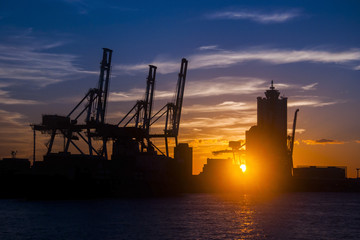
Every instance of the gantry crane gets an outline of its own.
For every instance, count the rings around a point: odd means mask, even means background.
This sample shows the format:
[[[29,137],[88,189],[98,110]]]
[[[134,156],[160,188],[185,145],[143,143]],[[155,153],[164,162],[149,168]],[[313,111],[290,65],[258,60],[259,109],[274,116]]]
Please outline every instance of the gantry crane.
[[[42,124],[36,124],[32,125],[33,131],[37,130],[51,135],[49,142],[47,145],[47,156],[52,152],[53,145],[57,134],[63,135],[65,144],[64,145],[64,153],[68,152],[71,143],[81,154],[85,154],[78,145],[74,143],[74,140],[79,140],[80,138],[88,145],[89,155],[93,155],[94,151],[97,155],[107,159],[107,153],[106,144],[107,140],[104,136],[102,139],[103,142],[101,151],[97,151],[92,144],[92,137],[95,132],[105,124],[105,118],[109,85],[112,53],[112,50],[103,47],[103,54],[100,69],[99,79],[97,88],[91,88],[82,99],[70,112],[67,116],[51,115],[43,115],[42,120]],[[78,120],[86,111],[85,123],[81,124],[78,124]],[[85,107],[81,109],[80,106],[86,102]],[[83,134],[84,130],[87,133],[87,139]]]
[[[130,110],[118,123],[117,126],[125,128],[129,128],[130,123],[132,123],[135,129],[142,130],[140,134],[144,135],[137,140],[140,141],[141,151],[142,153],[146,148],[146,152],[151,152],[155,149],[164,155],[165,155],[159,148],[155,146],[151,140],[151,138],[164,138],[165,140],[166,156],[169,156],[168,143],[168,138],[174,137],[176,145],[178,144],[178,136],[185,85],[188,62],[184,57],[181,62],[180,73],[179,71],[174,101],[168,103],[152,116],[152,110],[154,95],[154,91],[156,72],[157,67],[149,64],[149,73],[147,79],[146,91],[144,100],[138,100],[134,106]],[[164,133],[160,134],[150,134],[150,127],[162,117],[166,115]],[[119,138],[115,141],[124,141]]]
[[[156,114],[152,117],[152,112],[155,90],[156,66],[149,65],[149,71],[146,84],[145,96],[143,100],[137,101],[133,108],[116,124],[109,124],[105,123],[106,112],[111,66],[112,50],[104,48],[100,69],[100,74],[97,88],[90,89],[77,105],[73,108],[67,116],[51,115],[43,115],[42,124],[36,124],[32,125],[33,131],[40,131],[51,135],[48,145],[47,155],[51,154],[56,135],[62,135],[64,138],[64,148],[63,153],[68,153],[71,144],[83,155],[87,154],[73,141],[82,139],[88,147],[88,155],[92,156],[94,155],[104,159],[108,159],[107,152],[107,142],[113,139],[113,155],[116,159],[122,156],[119,149],[124,149],[128,148],[134,153],[141,152],[154,153],[155,148],[164,155],[151,141],[151,138],[165,137],[166,151],[168,157],[168,137],[174,137],[177,145],[177,139],[179,128],[188,61],[186,59],[182,59],[180,71],[178,79],[174,102],[168,103]],[[166,113],[165,129],[163,134],[150,134],[150,129],[152,124]],[[96,151],[93,145],[93,139],[102,140],[102,147]],[[79,118],[87,113],[83,123],[79,124]],[[134,121],[134,126],[129,124]],[[160,114],[164,109],[166,109],[164,113]],[[85,102],[85,107],[81,107]]]
[[[166,151],[166,156],[169,156],[168,143],[168,138],[172,137],[175,138],[175,145],[178,146],[178,137],[180,122],[182,108],[185,86],[188,62],[184,57],[181,62],[180,72],[179,70],[177,85],[175,94],[175,98],[174,102],[169,102],[155,114],[152,116],[152,120],[151,125],[158,121],[162,117],[166,114],[164,134],[151,134],[150,137],[155,138],[164,138]]]
[[[145,148],[149,152],[152,146],[150,139],[150,123],[152,111],[154,96],[155,85],[156,71],[157,67],[149,64],[149,71],[147,79],[145,96],[144,100],[138,100],[134,106],[117,124],[117,126],[125,128],[128,127],[131,122],[134,121],[134,127],[142,130],[143,135],[140,140],[141,152],[144,152]],[[132,112],[135,112],[129,119],[128,118]],[[125,120],[127,120],[125,124],[121,125]]]

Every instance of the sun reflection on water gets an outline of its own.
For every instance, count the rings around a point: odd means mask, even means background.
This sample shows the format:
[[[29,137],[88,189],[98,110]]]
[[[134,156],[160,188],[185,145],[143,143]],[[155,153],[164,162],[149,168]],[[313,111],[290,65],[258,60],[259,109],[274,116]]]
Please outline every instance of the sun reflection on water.
[[[264,239],[265,235],[260,223],[258,221],[258,214],[255,207],[258,201],[251,195],[247,194],[230,194],[228,195],[222,195],[221,199],[226,207],[228,211],[228,217],[232,219],[226,224],[229,224],[228,231],[233,239]]]

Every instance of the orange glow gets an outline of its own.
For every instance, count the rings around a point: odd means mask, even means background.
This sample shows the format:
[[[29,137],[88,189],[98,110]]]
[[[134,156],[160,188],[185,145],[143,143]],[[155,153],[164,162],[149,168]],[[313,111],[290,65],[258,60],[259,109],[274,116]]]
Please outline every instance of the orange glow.
[[[245,164],[241,164],[240,167],[243,173],[244,172],[246,171],[246,165]]]

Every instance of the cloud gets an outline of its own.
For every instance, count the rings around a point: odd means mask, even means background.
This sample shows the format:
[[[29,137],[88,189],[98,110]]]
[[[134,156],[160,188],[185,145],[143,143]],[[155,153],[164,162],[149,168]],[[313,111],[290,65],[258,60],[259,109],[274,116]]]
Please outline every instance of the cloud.
[[[238,64],[251,61],[260,61],[272,64],[285,64],[302,62],[323,63],[329,63],[342,64],[360,61],[360,49],[353,49],[346,51],[336,52],[332,51],[310,50],[292,50],[270,49],[252,49],[248,50],[239,50],[237,51],[221,50],[214,52],[207,52],[191,55],[188,57],[189,61],[189,69],[226,68]],[[180,64],[176,61],[169,59],[156,59],[149,64],[157,66],[160,73],[165,74],[178,71]],[[142,64],[115,65],[113,69],[127,72],[139,71],[143,71],[148,68],[148,64]]]
[[[301,106],[314,107],[321,107],[333,105],[346,102],[343,100],[339,100],[327,99],[322,97],[316,96],[292,96],[288,103],[288,107],[297,107]]]
[[[223,76],[210,79],[193,81],[186,83],[185,96],[187,98],[194,98],[225,95],[245,95],[263,92],[267,87],[268,80],[258,78],[250,77]],[[109,101],[116,102],[136,101],[144,98],[145,89],[139,88],[134,88],[127,91],[111,92],[110,94]],[[292,101],[288,103],[288,107],[303,106],[308,106],[319,107],[339,103],[339,101],[327,102],[322,100],[315,96],[308,96],[304,97],[301,97],[301,99]],[[276,88],[287,89],[294,89],[313,90],[317,83],[304,86],[282,83],[275,83]],[[174,96],[174,90],[155,90],[155,99],[172,99]]]
[[[318,83],[313,83],[302,87],[302,89],[307,91],[310,90],[316,90],[316,85],[317,87]]]
[[[0,122],[2,126],[6,125],[10,125],[19,127],[20,126],[24,126],[24,119],[26,119],[26,118],[23,114],[15,112],[10,112],[0,109]]]
[[[219,104],[213,105],[200,105],[198,104],[190,106],[184,107],[182,112],[185,114],[192,113],[197,113],[218,112],[223,112],[236,111],[255,110],[256,106],[254,105],[242,102],[225,101]]]
[[[210,128],[217,128],[221,130],[225,129],[232,130],[235,128],[239,129],[240,128],[243,130],[248,130],[248,126],[244,127],[239,127],[240,124],[245,125],[247,125],[252,124],[256,122],[256,116],[250,115],[251,116],[235,117],[224,116],[208,117],[195,117],[190,120],[182,120],[181,124],[181,128],[193,128],[199,129]]]
[[[360,143],[360,140],[356,140],[356,143]]]
[[[264,13],[259,11],[252,11],[245,10],[241,11],[227,11],[219,12],[207,15],[206,17],[209,19],[218,19],[241,20],[250,20],[259,23],[265,24],[276,23],[280,23],[288,21],[297,17],[301,16],[300,11],[298,10],[290,10],[279,12],[268,13]]]
[[[146,89],[134,88],[126,92],[124,91],[115,92],[111,92],[109,97],[109,101],[114,102],[133,101],[140,100],[144,98],[145,90]],[[174,92],[172,91],[168,91],[156,90],[155,93],[155,98],[158,99],[170,99],[174,96]]]
[[[2,87],[6,87],[7,85],[5,84],[1,84],[0,82],[0,104],[9,105],[14,105],[18,104],[27,105],[41,104],[43,103],[33,100],[23,99],[19,99],[11,97],[10,92],[1,89]]]
[[[208,45],[206,46],[202,46],[198,48],[198,49],[202,51],[207,50],[217,50],[218,49],[218,45]]]
[[[211,79],[194,81],[190,81],[189,83],[186,83],[185,96],[187,98],[207,97],[211,96],[230,95],[247,94],[251,94],[262,91],[264,90],[266,81],[262,79],[249,77],[224,76]],[[109,101],[115,102],[128,101],[134,101],[139,100],[144,98],[145,89],[133,88],[126,92],[125,91],[113,92],[110,93]],[[174,96],[174,90],[155,90],[155,99],[172,99]],[[277,86],[281,86],[280,82]]]
[[[318,140],[303,140],[301,141],[307,145],[319,145],[336,144],[343,144],[346,142],[341,141],[326,139],[322,139]]]
[[[267,87],[268,80],[258,78],[250,77],[223,76],[210,79],[193,81],[186,83],[185,96],[187,98],[195,98],[226,95],[248,95],[263,92]],[[287,102],[289,107],[305,106],[320,107],[339,103],[342,101],[326,101],[316,96],[304,96],[296,97],[291,97],[292,101]],[[114,102],[119,102],[134,101],[143,99],[145,91],[145,89],[139,88],[134,88],[127,91],[111,92],[110,94],[109,101]],[[317,83],[315,83],[303,86],[299,85],[282,83],[275,83],[276,88],[287,89],[302,89],[306,91],[314,89]],[[233,102],[224,102],[222,106],[216,106],[216,109],[225,109],[227,106],[229,110],[235,109],[239,109],[240,105],[238,104],[242,104],[241,109],[248,109],[254,106],[244,106],[245,103]],[[155,99],[173,99],[174,95],[174,90],[155,90]],[[201,111],[206,111],[199,108],[209,109],[205,106],[195,105],[191,108]],[[189,108],[187,109],[190,111],[196,111]]]
[[[188,82],[190,83],[186,86],[185,95],[187,97],[198,97],[217,96],[221,95],[244,94],[250,94],[258,92],[264,89],[265,80],[257,78],[245,77],[223,76],[224,77],[219,77],[207,80]]]
[[[297,101],[292,101],[288,103],[288,107],[296,107],[303,106],[316,107],[320,107],[332,105],[339,103],[340,102],[335,101],[329,102],[321,102],[318,100],[299,100]]]
[[[26,46],[12,46],[0,45],[0,61],[1,65],[0,70],[0,79],[10,80],[8,79],[30,81],[39,85],[42,86],[66,80],[77,74],[92,74],[96,72],[83,71],[75,66],[74,61],[76,60],[76,56],[68,54],[59,54],[42,52],[42,49]]]
[[[7,81],[29,81],[39,86],[46,86],[46,85],[62,81],[69,80],[84,74],[97,74],[97,72],[85,71],[75,65],[78,56],[71,54],[49,53],[48,50],[64,45],[65,41],[49,41],[38,39],[32,35],[32,29],[27,29],[25,32],[10,36],[8,38],[12,44],[0,44],[0,79]],[[25,37],[18,38],[18,36],[23,36]]]
[[[43,103],[33,100],[28,100],[9,98],[4,98],[0,97],[0,104],[11,105],[32,105],[41,104]]]

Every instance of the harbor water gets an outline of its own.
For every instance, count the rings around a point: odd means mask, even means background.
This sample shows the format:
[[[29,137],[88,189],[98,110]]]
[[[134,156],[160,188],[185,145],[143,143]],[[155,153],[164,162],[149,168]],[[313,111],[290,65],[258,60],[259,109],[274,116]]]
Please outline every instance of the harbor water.
[[[360,193],[285,193],[276,195],[220,194],[191,194],[166,198],[104,199],[79,200],[33,201],[21,199],[0,199],[0,239],[4,240],[11,239],[56,239],[101,239],[105,240],[116,239],[360,239]]]

